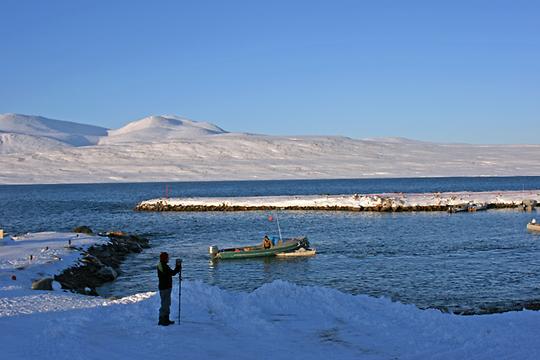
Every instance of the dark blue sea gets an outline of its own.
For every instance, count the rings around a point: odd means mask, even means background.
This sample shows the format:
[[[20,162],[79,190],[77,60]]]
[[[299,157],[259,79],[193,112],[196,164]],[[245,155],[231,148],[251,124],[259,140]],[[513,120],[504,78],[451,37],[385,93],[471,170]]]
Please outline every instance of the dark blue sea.
[[[120,230],[143,234],[150,238],[152,247],[141,254],[130,256],[122,266],[122,275],[117,281],[99,290],[105,295],[123,295],[156,289],[155,265],[160,251],[165,251],[184,260],[184,278],[201,281],[227,289],[250,291],[266,283],[279,279],[303,285],[330,287],[347,293],[383,296],[422,307],[446,307],[450,309],[475,309],[483,306],[540,300],[540,235],[527,232],[525,226],[536,214],[513,210],[492,210],[475,213],[449,214],[445,212],[389,213],[359,213],[316,211],[282,211],[277,214],[284,236],[306,235],[319,254],[312,258],[290,259],[259,259],[211,263],[207,254],[209,244],[221,247],[259,243],[263,235],[277,233],[276,223],[268,221],[268,212],[259,211],[224,213],[193,212],[187,213],[161,213],[137,212],[132,210],[139,201],[164,196],[166,187],[170,197],[338,194],[398,192],[411,193],[457,191],[540,190],[540,177],[482,177],[478,178],[436,178],[205,182],[106,184],[0,186],[0,227],[12,234],[42,231],[68,231],[79,225],[88,225],[95,231]]]

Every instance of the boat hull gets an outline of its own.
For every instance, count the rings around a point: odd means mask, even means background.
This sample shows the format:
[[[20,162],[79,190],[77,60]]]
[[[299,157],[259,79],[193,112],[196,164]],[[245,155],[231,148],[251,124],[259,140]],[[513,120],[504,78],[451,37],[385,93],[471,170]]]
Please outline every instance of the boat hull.
[[[273,257],[280,253],[286,253],[298,250],[303,247],[309,247],[309,243],[306,237],[301,237],[299,238],[287,239],[282,245],[274,246],[268,249],[263,249],[260,245],[234,248],[219,250],[213,257],[213,259],[241,259],[263,257]]]
[[[527,225],[527,229],[531,231],[536,231],[540,232],[540,224],[536,224],[528,223]]]
[[[308,257],[315,256],[316,254],[316,249],[309,249],[301,248],[299,249],[294,251],[288,252],[284,252],[276,254],[276,256],[280,258],[297,257]]]

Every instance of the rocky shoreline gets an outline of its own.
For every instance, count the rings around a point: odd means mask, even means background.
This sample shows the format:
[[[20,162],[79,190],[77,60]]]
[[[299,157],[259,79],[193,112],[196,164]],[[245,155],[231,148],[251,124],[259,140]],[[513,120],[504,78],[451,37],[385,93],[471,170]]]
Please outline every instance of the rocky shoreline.
[[[420,308],[424,310],[431,308],[438,310],[444,313],[451,313],[455,315],[467,316],[476,315],[485,315],[505,313],[510,312],[527,310],[540,311],[540,300],[527,300],[523,301],[517,301],[510,303],[496,303],[486,304],[476,308],[462,307],[452,308],[435,306],[427,308]]]
[[[113,281],[119,276],[119,268],[123,260],[130,254],[142,252],[144,248],[149,248],[149,242],[146,238],[136,235],[128,234],[120,232],[112,232],[103,234],[109,238],[108,244],[95,245],[82,252],[82,257],[78,264],[65,270],[61,273],[54,276],[54,280],[61,284],[61,288],[86,295],[99,296],[96,289],[108,282]]]

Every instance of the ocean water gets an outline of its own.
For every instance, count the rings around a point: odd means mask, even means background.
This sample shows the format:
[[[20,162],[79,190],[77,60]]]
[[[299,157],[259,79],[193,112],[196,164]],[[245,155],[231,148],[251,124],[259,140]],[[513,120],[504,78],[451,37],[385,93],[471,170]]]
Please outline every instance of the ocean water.
[[[268,221],[269,212],[260,211],[225,213],[153,213],[132,211],[139,201],[164,195],[167,186],[170,196],[235,196],[404,192],[523,190],[540,189],[540,177],[498,177],[494,178],[449,178],[271,181],[56,185],[0,186],[0,227],[13,234],[40,231],[68,231],[77,225],[87,225],[96,231],[119,230],[144,234],[150,238],[152,248],[128,258],[122,266],[122,274],[118,280],[99,290],[105,295],[124,295],[157,289],[155,266],[160,251],[168,251],[173,259],[179,257],[184,260],[183,275],[185,279],[198,280],[230,290],[250,291],[278,279],[299,284],[334,288],[347,293],[380,296],[425,308],[474,309],[485,306],[540,300],[540,235],[525,231],[525,225],[535,214],[514,210],[490,210],[486,212],[450,214],[443,212],[394,213],[370,213],[281,211],[272,215],[278,216],[284,236],[306,235],[319,254],[312,258],[288,259],[262,259],[210,262],[207,252],[210,245],[222,247],[260,243],[263,234],[277,234],[276,222]]]

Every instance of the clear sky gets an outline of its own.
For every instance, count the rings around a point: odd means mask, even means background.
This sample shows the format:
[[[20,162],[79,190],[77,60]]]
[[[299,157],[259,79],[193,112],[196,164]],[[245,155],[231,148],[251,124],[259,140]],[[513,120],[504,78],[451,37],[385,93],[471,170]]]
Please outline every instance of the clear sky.
[[[10,112],[37,115],[116,128],[128,122],[152,114],[177,114],[196,120],[212,122],[227,130],[282,135],[316,134],[343,135],[358,138],[396,136],[440,142],[501,143],[540,143],[540,1],[455,0],[441,1],[355,1],[233,0],[211,1],[46,1],[0,0],[0,113]]]

